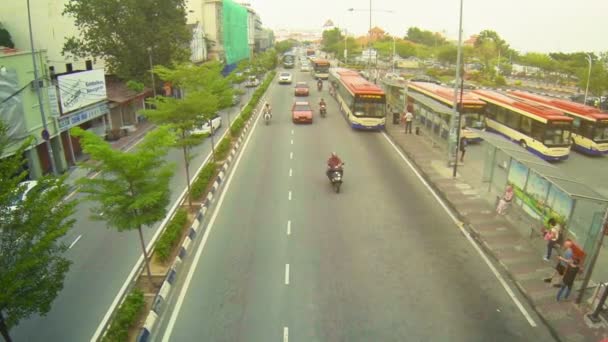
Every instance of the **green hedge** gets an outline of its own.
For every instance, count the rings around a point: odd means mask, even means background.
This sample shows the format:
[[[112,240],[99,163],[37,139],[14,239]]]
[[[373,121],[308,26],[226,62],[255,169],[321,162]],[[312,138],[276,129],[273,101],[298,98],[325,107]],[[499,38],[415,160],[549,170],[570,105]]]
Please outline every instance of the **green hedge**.
[[[155,247],[155,254],[161,262],[167,262],[169,258],[173,249],[180,240],[181,235],[184,225],[187,221],[187,213],[185,209],[180,209],[175,215],[166,228],[160,237]]]
[[[232,137],[228,135],[223,138],[219,144],[215,146],[215,156],[216,160],[224,160],[227,156],[230,150],[231,146],[231,141]]]
[[[230,128],[230,132],[233,137],[237,137],[239,135],[245,124],[245,123],[242,116],[241,118],[237,118],[232,124]]]
[[[120,342],[127,341],[129,328],[135,323],[145,305],[144,296],[143,292],[138,289],[134,289],[127,297],[118,310],[118,311],[113,319],[109,329],[103,339],[104,342]]]
[[[206,165],[205,165],[194,182],[191,187],[191,196],[194,198],[199,198],[203,195],[205,190],[207,189],[208,185],[212,178],[215,174],[217,170],[217,164],[213,162],[210,162]]]

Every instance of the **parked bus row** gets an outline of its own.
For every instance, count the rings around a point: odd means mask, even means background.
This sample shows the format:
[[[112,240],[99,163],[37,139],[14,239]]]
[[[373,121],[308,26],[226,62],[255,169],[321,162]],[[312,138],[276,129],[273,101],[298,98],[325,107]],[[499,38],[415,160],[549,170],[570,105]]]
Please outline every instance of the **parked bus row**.
[[[587,154],[599,155],[608,153],[608,115],[600,112],[594,108],[566,101],[549,98],[518,91],[511,91],[504,93],[487,90],[476,90],[471,92],[465,92],[462,101],[463,124],[467,127],[490,130],[497,133],[524,147],[529,151],[548,161],[555,161],[567,159],[571,148]],[[453,89],[436,84],[420,82],[411,82],[407,88],[408,109],[418,116],[422,124],[434,129],[437,134],[447,139],[451,118],[453,114],[454,94]],[[474,131],[464,129],[463,134],[466,139],[472,141],[481,140]],[[459,95],[457,103],[461,103]]]

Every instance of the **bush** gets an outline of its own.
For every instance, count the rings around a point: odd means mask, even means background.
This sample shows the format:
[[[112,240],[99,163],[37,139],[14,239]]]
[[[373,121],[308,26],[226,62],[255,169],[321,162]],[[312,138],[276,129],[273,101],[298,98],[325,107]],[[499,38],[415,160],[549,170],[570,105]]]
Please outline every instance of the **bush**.
[[[215,156],[216,160],[224,160],[227,156],[230,150],[231,144],[231,136],[225,136],[222,140],[215,148]]]
[[[184,225],[187,221],[187,213],[184,209],[180,209],[175,215],[166,228],[160,237],[155,246],[155,254],[161,262],[166,262],[169,258],[174,247],[179,243],[181,235]]]
[[[496,86],[503,86],[507,84],[505,78],[501,75],[497,75],[495,78],[494,83],[495,81]]]
[[[136,321],[145,305],[144,296],[143,292],[138,289],[134,289],[127,297],[118,310],[118,311],[113,319],[109,329],[103,339],[104,342],[120,342],[128,340],[128,330]]]
[[[244,120],[241,118],[237,118],[239,119],[234,120],[230,128],[230,132],[233,137],[237,137],[241,131],[245,124]]]
[[[191,194],[192,198],[200,198],[204,193],[207,188],[209,183],[215,174],[217,170],[217,164],[213,162],[210,162],[206,165],[205,165],[194,182],[191,188]]]

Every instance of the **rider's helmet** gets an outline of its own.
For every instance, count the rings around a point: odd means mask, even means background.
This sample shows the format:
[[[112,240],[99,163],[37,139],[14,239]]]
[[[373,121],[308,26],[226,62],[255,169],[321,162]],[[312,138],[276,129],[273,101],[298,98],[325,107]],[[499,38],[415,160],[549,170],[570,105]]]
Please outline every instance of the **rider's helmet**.
[[[338,157],[336,153],[337,152],[332,152],[331,155],[332,158],[337,158]]]

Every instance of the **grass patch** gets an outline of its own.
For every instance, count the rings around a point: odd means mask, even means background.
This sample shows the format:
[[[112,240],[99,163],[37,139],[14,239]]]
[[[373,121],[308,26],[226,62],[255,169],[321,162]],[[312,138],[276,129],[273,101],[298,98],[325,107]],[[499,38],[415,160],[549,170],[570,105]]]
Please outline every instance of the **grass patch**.
[[[155,247],[155,254],[158,259],[163,263],[167,261],[170,257],[173,250],[179,241],[182,234],[182,231],[188,219],[186,210],[180,209],[175,215],[166,228],[160,237]]]
[[[205,165],[194,182],[191,187],[191,196],[194,198],[201,198],[215,174],[217,170],[217,164],[213,162],[210,162],[206,165]]]
[[[225,136],[221,141],[215,148],[215,156],[216,160],[224,160],[227,156],[230,150],[231,146],[231,141],[232,137],[230,136]]]
[[[103,339],[103,342],[121,342],[127,340],[129,328],[135,323],[145,305],[144,296],[143,292],[138,289],[134,289],[127,297],[118,310],[106,334]]]

